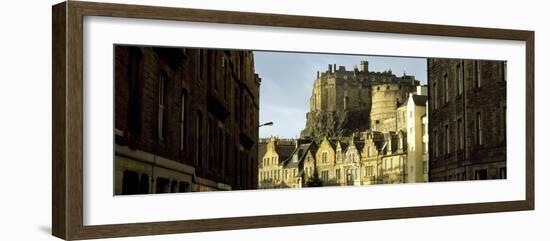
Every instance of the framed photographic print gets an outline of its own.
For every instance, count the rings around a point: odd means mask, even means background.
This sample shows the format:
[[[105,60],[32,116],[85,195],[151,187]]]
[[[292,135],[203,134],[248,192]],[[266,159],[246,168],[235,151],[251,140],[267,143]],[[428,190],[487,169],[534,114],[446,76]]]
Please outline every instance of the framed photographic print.
[[[534,210],[534,32],[530,31],[237,12],[71,1],[53,5],[53,196],[52,235],[68,240],[361,221],[526,210]],[[339,202],[327,201],[326,197],[335,197]]]

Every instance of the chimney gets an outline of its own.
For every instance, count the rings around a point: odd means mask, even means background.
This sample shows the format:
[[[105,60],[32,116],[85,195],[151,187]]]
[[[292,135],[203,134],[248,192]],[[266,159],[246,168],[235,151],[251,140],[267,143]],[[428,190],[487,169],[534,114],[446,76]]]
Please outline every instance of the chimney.
[[[317,71],[317,80],[320,76],[320,73],[321,72]]]
[[[332,65],[330,64],[329,63],[328,68],[329,74],[332,74]]]

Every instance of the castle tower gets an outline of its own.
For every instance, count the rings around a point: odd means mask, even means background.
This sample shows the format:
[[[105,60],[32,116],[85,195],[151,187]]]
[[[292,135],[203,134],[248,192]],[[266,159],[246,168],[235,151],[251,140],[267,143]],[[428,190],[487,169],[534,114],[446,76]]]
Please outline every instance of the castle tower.
[[[406,97],[408,92],[398,83],[378,83],[372,85],[372,105],[370,117],[371,121],[371,129],[377,131],[385,132],[392,131],[396,131],[395,127],[397,107]]]
[[[368,74],[369,70],[369,65],[368,61],[364,60],[366,61],[362,61],[360,62],[361,68],[360,70],[366,74]]]

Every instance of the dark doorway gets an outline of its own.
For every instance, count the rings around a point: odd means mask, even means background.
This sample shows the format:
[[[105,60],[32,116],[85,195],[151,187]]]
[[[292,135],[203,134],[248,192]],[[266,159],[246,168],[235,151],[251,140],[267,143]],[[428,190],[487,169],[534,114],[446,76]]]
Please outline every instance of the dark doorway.
[[[137,172],[133,171],[126,170],[123,174],[122,185],[122,195],[126,195],[139,194],[139,190],[140,184],[139,179],[139,175]]]

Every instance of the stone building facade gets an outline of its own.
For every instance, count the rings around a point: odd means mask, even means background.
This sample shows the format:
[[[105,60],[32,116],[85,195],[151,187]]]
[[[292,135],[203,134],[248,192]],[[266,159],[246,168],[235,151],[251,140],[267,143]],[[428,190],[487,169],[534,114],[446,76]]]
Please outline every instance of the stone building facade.
[[[254,73],[253,56],[252,51],[236,51],[203,49],[124,46],[114,47],[115,69],[115,118],[114,122],[115,152],[115,184],[114,191],[116,195],[221,190],[252,189],[257,187],[258,154],[258,106],[260,78]]]
[[[263,144],[267,147],[260,153],[261,161],[259,167],[259,188],[298,188],[307,186],[307,182],[316,174],[324,186],[385,184],[409,182],[407,169],[408,165],[407,136],[403,131],[385,133],[369,130],[365,132],[357,133],[355,137],[336,139],[325,138],[319,143],[301,139],[289,140],[279,140],[273,136],[268,142]],[[416,182],[424,182],[428,179],[412,179]],[[413,165],[418,162],[422,163],[422,161],[412,160]]]
[[[287,159],[293,155],[291,154],[295,151],[297,143],[290,140],[280,140],[272,136],[269,140],[261,140],[259,145],[265,145],[265,152],[260,155],[258,187],[263,189],[270,188],[284,188],[290,186],[285,181],[284,169]],[[288,170],[286,170],[287,174]]]
[[[284,185],[278,185],[278,187],[299,187],[295,183],[299,177],[287,181],[285,172],[299,173],[302,187],[316,175],[323,185],[363,185],[387,183],[422,182],[427,181],[427,154],[417,149],[423,147],[424,134],[423,117],[426,113],[427,97],[427,86],[421,86],[414,76],[403,75],[399,78],[390,71],[380,72],[369,72],[367,61],[360,61],[360,68],[349,71],[342,66],[329,65],[326,72],[318,73],[312,89],[310,100],[310,110],[307,114],[306,128],[301,133],[301,139],[293,140],[289,147],[294,146],[296,153],[306,143],[314,147],[307,150],[301,159],[290,155],[277,166],[279,172],[274,172]],[[260,158],[272,158],[272,151],[259,152]],[[273,173],[272,166],[260,167],[260,173]],[[271,177],[260,174],[260,183],[269,183]],[[295,165],[287,166],[292,160],[296,161]],[[289,168],[299,167],[295,172]],[[268,142],[278,142],[276,138]],[[268,188],[268,184],[261,187]]]
[[[407,169],[407,182],[412,183],[423,182],[427,181],[428,166],[427,157],[427,143],[424,142],[425,133],[427,133],[427,125],[422,121],[427,121],[427,118],[422,119],[426,114],[426,106],[428,97],[424,95],[410,94],[408,99],[399,107],[401,115],[405,121],[405,128],[400,130],[402,133],[406,133]]]
[[[429,114],[430,124],[429,157],[430,155],[429,171],[430,181],[478,180],[483,179],[501,179],[506,178],[506,61],[489,61],[442,59],[428,59],[429,93],[430,97]]]

